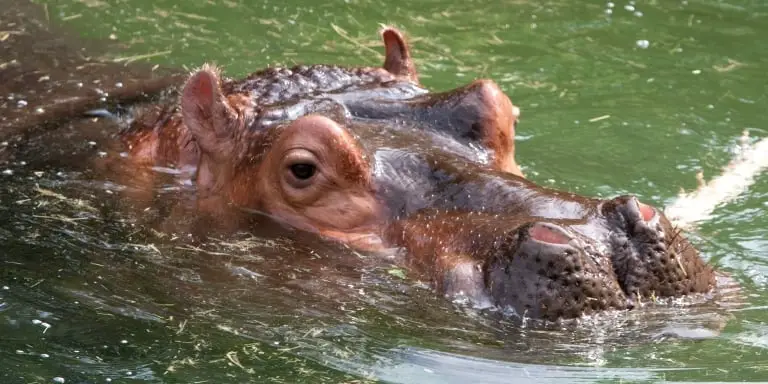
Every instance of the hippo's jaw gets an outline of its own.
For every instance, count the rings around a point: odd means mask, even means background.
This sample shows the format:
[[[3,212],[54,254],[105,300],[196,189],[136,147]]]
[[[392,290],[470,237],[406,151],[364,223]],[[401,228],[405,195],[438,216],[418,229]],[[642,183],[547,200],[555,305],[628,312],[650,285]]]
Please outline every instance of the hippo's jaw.
[[[599,253],[599,245],[568,230],[564,227],[545,222],[533,222],[515,230],[505,241],[506,245],[498,250],[485,266],[485,276],[488,293],[496,305],[507,311],[523,317],[548,319],[571,318],[611,309],[627,309],[631,306],[617,279],[608,259]]]

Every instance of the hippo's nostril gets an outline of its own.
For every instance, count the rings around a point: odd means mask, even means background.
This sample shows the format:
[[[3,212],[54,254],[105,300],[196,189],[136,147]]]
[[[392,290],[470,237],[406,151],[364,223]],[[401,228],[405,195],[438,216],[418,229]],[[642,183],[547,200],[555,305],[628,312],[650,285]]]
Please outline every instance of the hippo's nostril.
[[[567,244],[571,241],[571,237],[561,228],[555,225],[547,223],[535,223],[528,229],[528,233],[531,239],[542,242],[552,244]]]
[[[643,220],[647,222],[654,218],[656,214],[656,212],[654,208],[648,205],[642,203],[636,200],[635,201],[637,202],[640,213]]]
[[[613,212],[619,213],[626,221],[630,232],[639,231],[644,231],[648,228],[655,228],[658,221],[658,214],[656,209],[649,205],[642,203],[634,196],[628,195],[620,196],[608,201],[602,206],[601,211],[604,215],[609,215]]]

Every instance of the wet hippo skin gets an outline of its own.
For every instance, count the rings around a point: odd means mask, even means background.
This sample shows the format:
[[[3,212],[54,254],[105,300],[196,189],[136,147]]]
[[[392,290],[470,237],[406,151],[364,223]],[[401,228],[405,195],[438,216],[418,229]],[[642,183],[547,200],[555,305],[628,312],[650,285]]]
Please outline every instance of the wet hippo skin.
[[[541,187],[523,178],[514,160],[514,131],[519,111],[492,81],[482,80],[445,93],[430,93],[419,86],[413,63],[391,64],[410,59],[403,36],[393,28],[382,31],[389,52],[383,68],[343,69],[322,66],[267,70],[240,81],[223,80],[217,69],[207,65],[190,76],[180,95],[180,111],[173,119],[198,151],[186,161],[197,161],[196,182],[200,208],[211,211],[226,205],[263,212],[290,227],[316,233],[366,251],[401,246],[413,271],[428,277],[439,291],[449,296],[464,296],[481,306],[498,306],[518,315],[546,319],[572,318],[605,310],[628,310],[649,297],[672,297],[712,291],[716,273],[660,211],[628,195],[602,200]],[[320,87],[322,75],[332,79],[332,86]],[[162,135],[148,142],[154,146],[162,141]],[[393,52],[400,52],[394,60],[388,56]]]

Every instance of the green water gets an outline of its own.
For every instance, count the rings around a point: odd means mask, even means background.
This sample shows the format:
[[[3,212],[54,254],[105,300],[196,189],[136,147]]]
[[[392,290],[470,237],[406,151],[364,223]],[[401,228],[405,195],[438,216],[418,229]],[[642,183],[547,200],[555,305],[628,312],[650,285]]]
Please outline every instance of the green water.
[[[387,269],[345,249],[324,244],[295,244],[278,237],[251,238],[248,243],[213,242],[194,249],[181,239],[141,232],[133,216],[121,216],[108,208],[128,203],[57,165],[46,165],[28,152],[26,167],[3,179],[0,212],[2,250],[0,290],[0,383],[47,383],[61,377],[68,383],[262,383],[353,383],[367,380],[405,383],[526,382],[693,382],[768,381],[768,215],[768,178],[761,175],[747,193],[721,208],[693,236],[704,257],[736,278],[745,289],[747,305],[734,311],[720,335],[700,340],[652,337],[667,323],[699,324],[711,318],[707,310],[663,308],[641,311],[572,330],[523,328],[450,304],[419,284],[387,273]],[[603,1],[453,1],[234,1],[65,0],[41,1],[51,22],[73,29],[82,39],[113,40],[110,57],[192,69],[208,61],[221,65],[229,76],[240,76],[265,66],[301,63],[380,64],[383,56],[376,32],[380,23],[392,23],[408,32],[423,84],[434,90],[447,90],[482,76],[495,80],[522,110],[516,157],[532,180],[585,194],[607,196],[630,192],[653,204],[669,204],[680,188],[694,189],[697,170],[713,176],[727,163],[743,129],[755,137],[768,137],[765,115],[768,53],[768,4],[756,1],[637,1],[630,12],[620,0],[611,8]],[[67,199],[35,192],[35,185],[58,193]],[[34,166],[48,167],[42,177],[33,176]]]

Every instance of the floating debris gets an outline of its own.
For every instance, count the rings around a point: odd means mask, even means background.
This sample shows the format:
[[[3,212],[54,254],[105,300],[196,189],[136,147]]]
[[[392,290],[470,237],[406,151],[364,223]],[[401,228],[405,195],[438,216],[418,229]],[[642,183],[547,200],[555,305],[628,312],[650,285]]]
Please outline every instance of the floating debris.
[[[589,119],[589,122],[595,122],[607,119],[611,117],[611,115],[604,115],[600,116]]]

